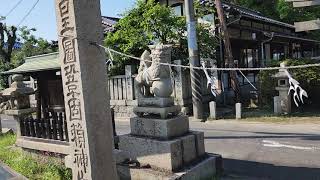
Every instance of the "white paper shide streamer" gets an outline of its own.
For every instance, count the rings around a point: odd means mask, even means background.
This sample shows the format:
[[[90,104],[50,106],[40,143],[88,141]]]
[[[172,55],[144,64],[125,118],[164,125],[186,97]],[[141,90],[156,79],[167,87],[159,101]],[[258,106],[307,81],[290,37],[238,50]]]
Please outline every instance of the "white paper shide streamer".
[[[309,98],[308,97],[308,95],[306,91],[302,88],[301,88],[300,84],[297,80],[293,79],[293,78],[289,72],[285,68],[285,73],[286,73],[289,79],[289,89],[288,94],[289,96],[292,91],[293,95],[293,99],[295,103],[296,106],[299,107],[299,103],[305,104],[304,103],[303,97]]]
[[[206,66],[204,61],[201,62],[202,66],[202,67],[207,79],[207,87],[210,88],[211,92],[213,95],[214,96],[216,97],[217,95],[217,91],[218,87],[216,86],[216,82],[218,81],[217,77],[213,76],[210,77],[208,72],[207,71]]]

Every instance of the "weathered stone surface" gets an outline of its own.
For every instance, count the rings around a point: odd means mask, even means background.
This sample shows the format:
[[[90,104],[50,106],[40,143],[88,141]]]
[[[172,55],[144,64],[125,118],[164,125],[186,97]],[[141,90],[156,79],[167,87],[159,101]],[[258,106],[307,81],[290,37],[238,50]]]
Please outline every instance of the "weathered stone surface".
[[[147,168],[129,168],[128,166],[118,165],[117,168],[119,176],[121,180],[128,180],[126,179],[135,180],[198,180],[213,179],[217,172],[216,162],[219,157],[218,156],[210,155],[209,157],[203,160],[192,166],[182,170],[182,171],[175,173],[166,173],[154,170],[155,169]]]
[[[236,111],[236,119],[241,119],[242,115],[242,104],[240,103],[236,103],[235,107]]]
[[[281,113],[280,98],[279,96],[275,96],[274,99],[274,114],[276,114],[277,115]]]
[[[1,107],[2,110],[9,109],[25,109],[30,108],[30,102],[29,95],[33,94],[34,93],[34,89],[26,86],[23,82],[23,76],[19,74],[17,74],[12,76],[12,78],[14,82],[10,85],[10,87],[2,91],[1,92],[1,100],[8,99],[8,101],[2,103],[5,103],[7,107]]]
[[[174,105],[174,99],[171,97],[164,98],[160,97],[153,97],[149,98],[147,97],[143,97],[138,100],[138,106],[145,107],[169,107]]]
[[[9,128],[2,128],[1,131],[2,134],[13,134],[14,133],[13,129]]]
[[[151,94],[157,97],[162,97],[166,98],[171,96],[173,89],[171,80],[170,71],[171,71],[169,66],[162,65],[159,63],[171,63],[171,55],[172,45],[166,45],[160,44],[156,45],[150,45],[151,54],[146,50],[141,57],[141,59],[148,60],[152,59],[152,64],[141,61],[139,69],[138,74],[135,79],[136,83],[136,90],[138,97],[138,102],[140,99],[139,97],[146,97],[151,95]],[[144,92],[140,91],[144,88]]]
[[[196,148],[197,156],[200,157],[206,154],[205,150],[204,139],[204,132],[194,131],[190,131],[190,133],[194,135],[196,140],[195,143],[196,141]]]
[[[134,113],[140,117],[144,117],[143,116],[145,113],[150,114],[161,115],[159,116],[163,119],[165,119],[167,118],[169,114],[175,115],[179,113],[181,111],[181,107],[179,106],[173,106],[169,107],[136,107],[133,109]]]
[[[291,101],[291,97],[292,96],[288,95],[289,87],[277,87],[275,88],[278,92],[279,91],[280,110],[280,113],[283,114],[287,114],[291,113],[291,107],[292,109],[291,104],[292,104]]]
[[[18,146],[23,148],[36,150],[50,152],[62,154],[68,155],[71,151],[70,150],[69,144],[70,143],[61,141],[48,139],[43,139],[31,137],[18,137],[15,144]]]
[[[217,118],[216,107],[216,103],[217,102],[213,101],[209,103],[210,115],[210,119],[215,120]]]
[[[131,158],[138,160],[142,164],[149,164],[150,166],[166,170],[173,171],[182,167],[183,161],[183,156],[181,139],[177,139],[168,141],[162,141],[158,140],[139,137],[128,135],[119,136],[119,149],[128,152]]]
[[[115,158],[115,160],[117,164],[125,162],[126,160],[130,159],[130,156],[125,152],[117,149],[113,149],[113,155]]]
[[[217,172],[216,161],[219,157],[213,156],[209,156],[209,157],[205,159],[199,163],[191,167],[184,170],[183,172],[177,173],[175,174],[179,176],[179,180],[196,180],[213,179]]]
[[[196,144],[197,146],[196,140],[199,138],[196,136],[201,136],[196,133],[192,133],[172,140],[162,141],[164,140],[151,139],[143,137],[139,137],[130,135],[119,136],[119,149],[128,152],[131,158],[138,160],[142,164],[148,164],[153,167],[171,171],[174,171],[184,166],[189,164],[198,158],[197,154],[198,156]]]
[[[131,133],[132,135],[145,136],[163,139],[168,139],[186,134],[189,130],[189,124],[188,117],[186,116],[179,116],[169,119],[161,119],[147,118],[135,117],[130,119]]]
[[[55,5],[57,18],[57,28],[59,36],[59,56],[61,67],[61,74],[63,85],[66,118],[69,140],[69,148],[73,151],[69,155],[73,161],[67,165],[72,169],[73,179],[117,179],[116,168],[113,153],[113,144],[112,125],[110,109],[110,103],[106,83],[107,78],[106,74],[105,55],[100,47],[95,44],[102,44],[103,40],[103,32],[101,26],[101,19],[100,0],[94,0],[87,1],[81,0],[55,0]]]
[[[181,137],[182,142],[182,146],[183,150],[182,149],[183,155],[183,161],[184,165],[186,165],[190,163],[196,159],[197,158],[196,145],[196,139],[194,135],[192,134],[189,135]]]

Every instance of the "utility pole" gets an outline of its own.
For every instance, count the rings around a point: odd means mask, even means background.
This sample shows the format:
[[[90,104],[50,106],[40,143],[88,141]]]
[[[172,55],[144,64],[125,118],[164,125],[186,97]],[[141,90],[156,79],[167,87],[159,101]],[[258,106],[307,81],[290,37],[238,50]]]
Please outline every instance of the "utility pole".
[[[193,112],[194,118],[202,120],[203,118],[202,98],[201,87],[201,80],[200,82],[201,77],[199,73],[199,70],[192,68],[195,67],[200,67],[200,62],[198,49],[197,38],[196,28],[197,26],[197,22],[195,18],[193,0],[185,0],[186,17],[188,36],[188,46],[189,56],[190,68],[191,84],[192,92]]]
[[[215,0],[215,4],[217,11],[218,17],[220,22],[221,34],[223,39],[225,50],[225,54],[227,58],[227,60],[225,63],[226,67],[232,68],[236,67],[234,65],[234,61],[231,48],[230,37],[227,28],[226,21],[225,19],[222,5],[221,0]],[[235,94],[235,99],[236,103],[240,103],[241,102],[240,93],[240,89],[238,80],[237,76],[236,71],[230,71],[231,85],[232,88]]]

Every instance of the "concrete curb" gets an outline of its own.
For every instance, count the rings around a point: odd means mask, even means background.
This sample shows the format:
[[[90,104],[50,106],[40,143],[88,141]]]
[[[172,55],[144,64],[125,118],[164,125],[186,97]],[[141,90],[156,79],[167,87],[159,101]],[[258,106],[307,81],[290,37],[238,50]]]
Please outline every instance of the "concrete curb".
[[[20,174],[16,172],[8,166],[2,162],[0,160],[0,165],[9,175],[8,180],[28,180],[27,178]]]

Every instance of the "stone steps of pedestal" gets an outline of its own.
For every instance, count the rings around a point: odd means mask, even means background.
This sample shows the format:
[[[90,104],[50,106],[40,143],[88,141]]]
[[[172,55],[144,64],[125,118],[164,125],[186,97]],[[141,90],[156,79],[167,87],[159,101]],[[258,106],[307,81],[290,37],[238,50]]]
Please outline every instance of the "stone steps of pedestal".
[[[119,136],[119,149],[128,153],[131,158],[136,160],[142,164],[161,169],[168,171],[174,171],[183,167],[191,163],[197,159],[205,154],[204,141],[204,133],[202,132],[190,131],[190,132],[182,136],[168,140],[164,140],[156,139],[148,137],[144,137],[131,135],[125,135]]]
[[[135,180],[194,180],[213,179],[216,177],[217,173],[220,169],[219,164],[221,160],[221,156],[217,155],[210,155],[203,158],[187,167],[185,167],[176,172],[173,173],[161,171],[154,169],[150,168],[130,167],[126,165],[117,165],[117,170],[120,180],[128,180],[126,179]]]
[[[158,119],[143,117],[135,117],[130,119],[130,123],[131,133],[133,135],[140,136],[144,136],[161,139],[171,139],[175,137],[181,136],[189,132],[189,121],[187,116],[178,116],[167,119]]]

